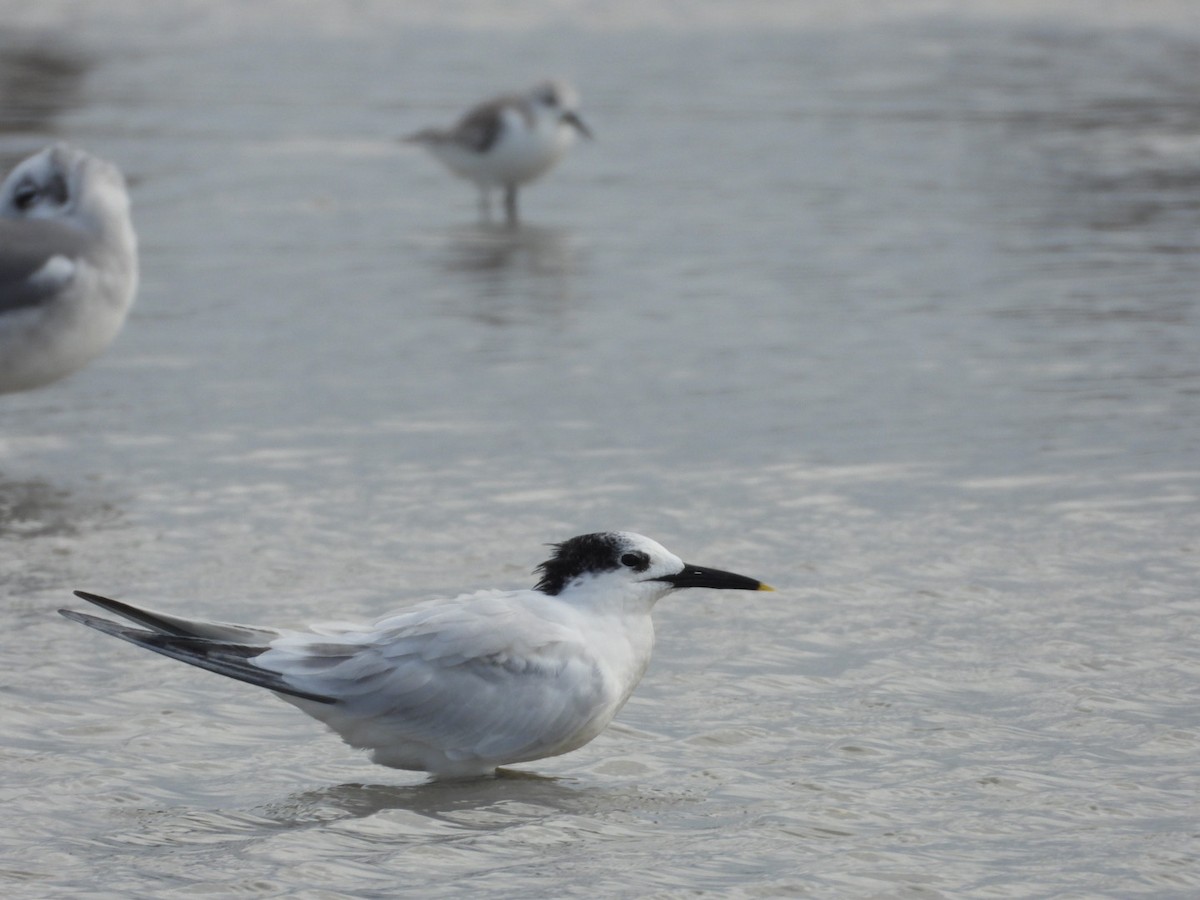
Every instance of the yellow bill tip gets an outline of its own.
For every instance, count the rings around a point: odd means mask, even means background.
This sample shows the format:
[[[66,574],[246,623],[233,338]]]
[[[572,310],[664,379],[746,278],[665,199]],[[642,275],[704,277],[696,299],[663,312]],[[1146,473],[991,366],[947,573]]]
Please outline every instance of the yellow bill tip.
[[[759,591],[775,592],[776,589],[769,585],[764,583],[760,583],[757,589]]]

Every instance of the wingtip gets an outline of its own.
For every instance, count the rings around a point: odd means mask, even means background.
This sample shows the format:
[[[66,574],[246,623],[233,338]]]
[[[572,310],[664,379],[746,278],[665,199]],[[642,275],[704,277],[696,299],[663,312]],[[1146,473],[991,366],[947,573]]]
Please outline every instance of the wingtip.
[[[121,637],[122,626],[115,622],[72,609],[60,608],[57,612],[67,619],[97,630]]]
[[[85,612],[68,608],[58,608],[59,614],[71,620],[87,624],[93,621],[99,621],[111,624],[110,620],[100,618]]]
[[[116,601],[100,594],[93,594],[88,590],[72,590],[72,594],[76,595],[81,600],[85,600],[92,604],[99,606],[108,607],[113,605]]]

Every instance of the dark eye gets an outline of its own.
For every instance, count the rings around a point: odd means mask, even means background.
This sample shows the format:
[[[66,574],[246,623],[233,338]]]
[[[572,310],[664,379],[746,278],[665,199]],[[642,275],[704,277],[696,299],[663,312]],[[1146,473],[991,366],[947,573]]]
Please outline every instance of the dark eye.
[[[39,193],[37,189],[31,182],[25,181],[18,185],[15,189],[13,195],[13,202],[17,209],[21,210],[25,210],[32,206]]]
[[[647,554],[640,552],[629,552],[622,555],[620,559],[621,564],[634,570],[639,572],[644,571],[649,567],[649,559]]]

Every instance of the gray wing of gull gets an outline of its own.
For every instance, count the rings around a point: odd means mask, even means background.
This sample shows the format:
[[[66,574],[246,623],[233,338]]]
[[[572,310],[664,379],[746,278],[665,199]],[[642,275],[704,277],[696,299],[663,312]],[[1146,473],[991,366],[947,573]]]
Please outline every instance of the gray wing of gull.
[[[0,218],[0,314],[41,304],[56,295],[74,277],[74,262],[83,252],[87,239],[86,235],[60,222],[52,220],[19,220]],[[56,257],[60,258],[59,265],[46,267]]]

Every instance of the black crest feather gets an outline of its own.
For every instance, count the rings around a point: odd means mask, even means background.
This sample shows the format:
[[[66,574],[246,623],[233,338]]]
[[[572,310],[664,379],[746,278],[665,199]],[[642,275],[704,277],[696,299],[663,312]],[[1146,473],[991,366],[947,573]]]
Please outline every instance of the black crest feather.
[[[620,568],[619,557],[625,545],[618,534],[610,532],[600,532],[578,536],[554,545],[555,553],[551,558],[539,565],[535,571],[542,573],[535,589],[552,596],[557,595],[570,583],[584,574],[607,572]]]

